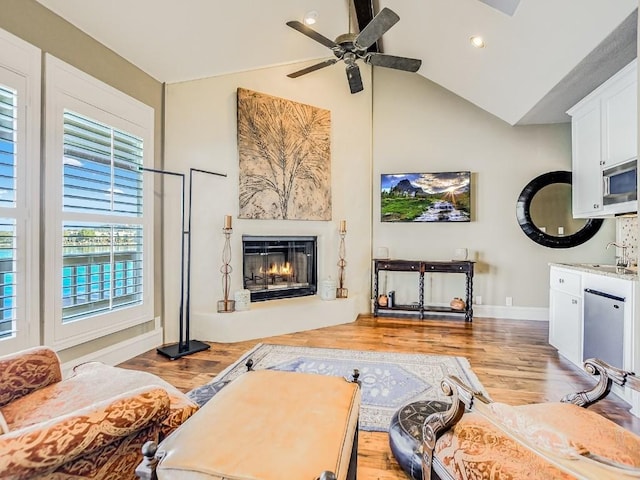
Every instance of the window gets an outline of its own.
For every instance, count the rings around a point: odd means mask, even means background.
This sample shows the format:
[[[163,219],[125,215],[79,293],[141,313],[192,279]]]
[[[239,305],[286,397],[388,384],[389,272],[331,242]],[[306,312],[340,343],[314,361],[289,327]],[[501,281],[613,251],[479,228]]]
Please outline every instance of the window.
[[[65,348],[153,319],[152,183],[144,179],[141,168],[153,166],[153,109],[52,57],[47,55],[45,89],[47,110],[45,136],[46,196],[47,200],[45,237],[47,246],[45,257],[45,342],[59,348]]]
[[[39,207],[38,187],[40,167],[40,50],[0,29],[0,352],[7,353],[37,345],[39,341],[39,295],[38,291],[39,273],[38,239]]]
[[[70,221],[63,222],[62,321],[66,323],[91,315],[143,303],[143,230],[139,224],[122,224],[123,217],[133,217],[131,221],[140,221],[143,211],[142,167],[144,146],[143,139],[66,110],[63,115],[64,120],[63,199],[63,219],[68,211]],[[110,217],[109,222],[74,222],[75,212],[92,217]]]

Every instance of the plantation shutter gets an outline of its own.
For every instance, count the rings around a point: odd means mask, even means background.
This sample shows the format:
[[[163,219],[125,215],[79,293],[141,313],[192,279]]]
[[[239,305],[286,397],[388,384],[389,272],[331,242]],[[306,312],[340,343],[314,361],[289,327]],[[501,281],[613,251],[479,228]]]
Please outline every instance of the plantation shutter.
[[[143,303],[143,190],[142,185],[143,139],[70,111],[64,110],[63,207],[63,254],[62,287],[63,323],[84,317]]]
[[[0,207],[6,212],[16,206],[16,173],[17,143],[17,92],[13,90],[0,85]],[[0,339],[15,336],[17,319],[16,308],[16,279],[17,275],[16,266],[16,223],[15,218],[0,218]]]

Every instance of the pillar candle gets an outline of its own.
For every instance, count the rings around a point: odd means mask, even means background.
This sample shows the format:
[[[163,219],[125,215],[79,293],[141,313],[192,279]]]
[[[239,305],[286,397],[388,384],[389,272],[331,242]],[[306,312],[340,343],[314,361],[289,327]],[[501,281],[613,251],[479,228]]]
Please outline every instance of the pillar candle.
[[[340,233],[345,233],[346,231],[346,220],[341,220],[340,225]]]
[[[224,228],[227,229],[231,229],[232,227],[232,219],[231,215],[226,215],[225,217]]]

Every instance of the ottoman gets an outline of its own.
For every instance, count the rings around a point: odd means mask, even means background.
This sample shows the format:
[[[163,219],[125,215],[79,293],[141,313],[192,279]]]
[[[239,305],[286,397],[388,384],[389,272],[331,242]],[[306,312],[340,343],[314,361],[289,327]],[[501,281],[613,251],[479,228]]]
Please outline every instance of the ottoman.
[[[145,459],[136,471],[141,479],[187,479],[250,480],[315,479],[321,477],[343,480],[356,478],[357,441],[357,422],[361,395],[358,384],[339,377],[268,370],[248,371],[228,384],[187,421],[158,446],[146,445]]]

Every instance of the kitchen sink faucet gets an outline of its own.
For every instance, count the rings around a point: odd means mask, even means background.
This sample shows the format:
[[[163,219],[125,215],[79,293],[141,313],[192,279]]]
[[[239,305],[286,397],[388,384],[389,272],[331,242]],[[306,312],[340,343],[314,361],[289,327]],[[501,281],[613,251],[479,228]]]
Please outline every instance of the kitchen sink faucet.
[[[622,256],[616,256],[616,266],[621,267],[628,268],[630,263],[627,254],[627,250],[628,246],[624,244],[625,243],[620,244],[616,242],[609,242],[606,247],[607,250],[612,246],[622,249]]]

